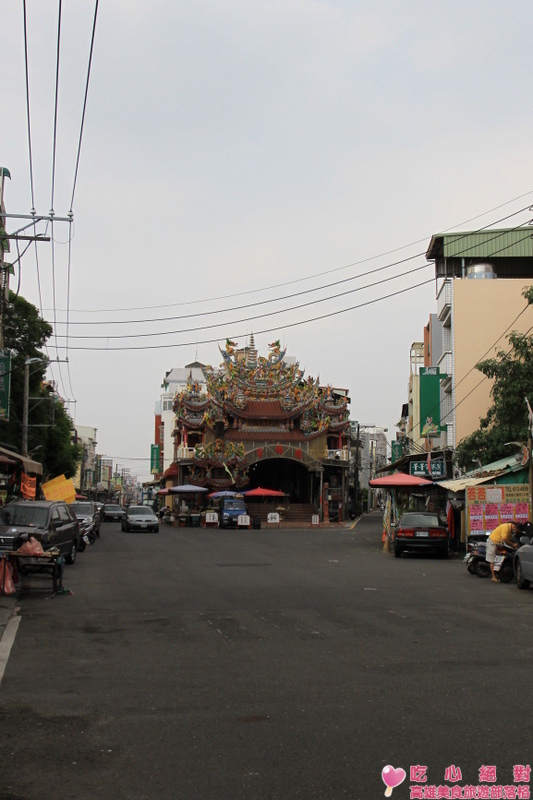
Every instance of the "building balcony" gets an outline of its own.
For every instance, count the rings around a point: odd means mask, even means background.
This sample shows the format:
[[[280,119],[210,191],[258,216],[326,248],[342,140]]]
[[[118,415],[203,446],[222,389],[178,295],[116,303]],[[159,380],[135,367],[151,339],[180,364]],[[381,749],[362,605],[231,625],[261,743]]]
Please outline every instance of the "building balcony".
[[[183,445],[179,445],[177,449],[176,456],[176,460],[192,460],[194,456],[195,447],[187,447]]]
[[[449,393],[452,391],[453,381],[453,355],[451,351],[445,351],[438,362],[438,366],[442,375],[447,376],[442,378],[441,383],[441,387],[444,392]]]
[[[453,288],[451,280],[445,280],[441,287],[437,297],[437,310],[438,318],[444,326],[449,326],[451,323],[451,316],[452,304]]]
[[[348,462],[350,458],[350,451],[347,447],[342,449],[328,449],[326,454],[327,459],[336,460],[346,461]]]

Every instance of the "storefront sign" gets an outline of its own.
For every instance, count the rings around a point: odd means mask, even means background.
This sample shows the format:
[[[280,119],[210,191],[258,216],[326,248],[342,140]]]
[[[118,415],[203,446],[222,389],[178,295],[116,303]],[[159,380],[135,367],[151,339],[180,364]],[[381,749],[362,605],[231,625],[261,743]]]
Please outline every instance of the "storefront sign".
[[[438,480],[446,478],[445,461],[443,457],[437,458],[431,459],[431,475],[428,469],[427,462],[427,458],[420,461],[410,461],[410,472],[411,476],[429,478]]]
[[[151,444],[151,474],[155,474],[159,473],[160,467],[160,445]]]
[[[514,520],[518,522],[524,522],[530,519],[531,511],[529,505],[529,488],[527,484],[513,484],[489,485],[485,484],[466,488],[467,529],[468,535],[475,534],[489,534],[500,524]]]
[[[446,429],[441,427],[440,412],[440,381],[447,376],[441,374],[438,367],[420,368],[420,433],[422,437],[435,438],[440,436],[441,431]]]

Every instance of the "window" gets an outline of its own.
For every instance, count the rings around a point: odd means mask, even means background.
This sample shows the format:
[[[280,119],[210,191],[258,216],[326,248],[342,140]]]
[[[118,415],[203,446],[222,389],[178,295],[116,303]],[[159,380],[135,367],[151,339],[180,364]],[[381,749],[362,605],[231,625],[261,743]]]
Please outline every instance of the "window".
[[[59,517],[62,523],[68,523],[72,522],[72,519],[66,506],[59,506],[58,511],[59,509]]]
[[[163,399],[162,404],[162,411],[172,411],[173,399],[169,398],[167,399]]]

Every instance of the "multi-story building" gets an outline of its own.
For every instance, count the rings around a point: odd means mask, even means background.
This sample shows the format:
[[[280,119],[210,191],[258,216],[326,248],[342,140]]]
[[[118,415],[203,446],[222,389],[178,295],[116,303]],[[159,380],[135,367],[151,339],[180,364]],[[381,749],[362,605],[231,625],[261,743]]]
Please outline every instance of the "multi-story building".
[[[74,479],[74,485],[80,492],[91,491],[96,488],[96,437],[97,429],[92,427],[76,425],[75,430],[76,442],[82,446],[82,457]]]
[[[490,391],[493,383],[476,370],[476,364],[483,360],[495,357],[499,351],[508,351],[507,337],[512,330],[523,334],[531,328],[533,312],[522,295],[523,289],[533,283],[533,241],[530,227],[433,235],[425,257],[435,262],[435,274],[438,286],[437,313],[441,327],[441,344],[432,344],[432,366],[438,367],[441,375],[441,399],[440,420],[443,431],[438,446],[455,448],[461,440],[479,428],[480,421],[491,405]]]
[[[153,476],[158,479],[173,463],[175,459],[174,446],[175,413],[173,409],[173,403],[175,395],[186,388],[189,380],[197,382],[199,386],[205,389],[205,379],[202,369],[204,365],[196,361],[181,368],[173,368],[166,373],[161,387],[163,391],[155,406],[155,420],[154,443],[160,447],[160,471]]]

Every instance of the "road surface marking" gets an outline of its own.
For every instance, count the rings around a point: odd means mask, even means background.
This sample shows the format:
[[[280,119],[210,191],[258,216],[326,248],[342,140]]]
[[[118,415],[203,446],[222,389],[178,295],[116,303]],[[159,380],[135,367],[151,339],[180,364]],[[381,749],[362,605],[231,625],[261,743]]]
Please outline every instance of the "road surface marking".
[[[21,618],[18,616],[14,616],[8,621],[1,640],[0,641],[0,684],[1,684],[12,646],[14,642]]]

